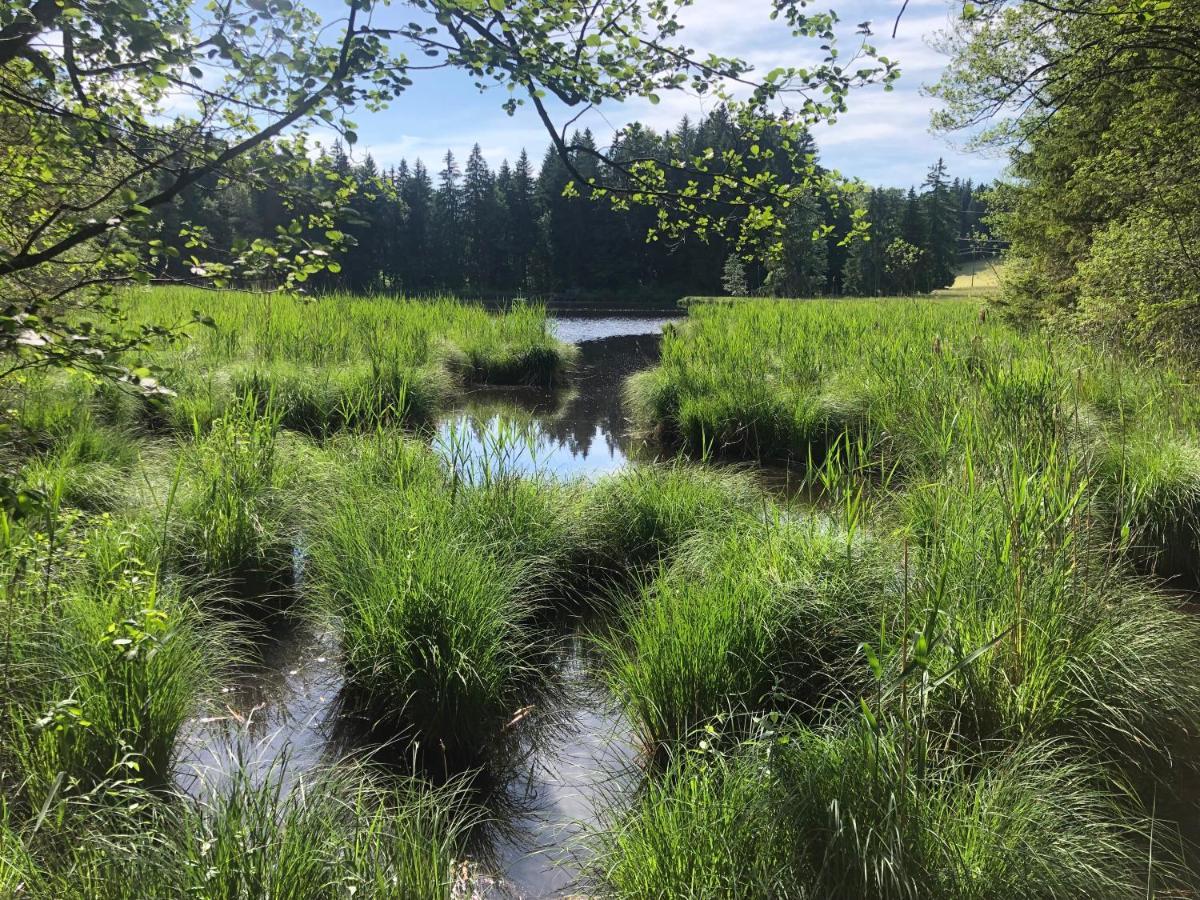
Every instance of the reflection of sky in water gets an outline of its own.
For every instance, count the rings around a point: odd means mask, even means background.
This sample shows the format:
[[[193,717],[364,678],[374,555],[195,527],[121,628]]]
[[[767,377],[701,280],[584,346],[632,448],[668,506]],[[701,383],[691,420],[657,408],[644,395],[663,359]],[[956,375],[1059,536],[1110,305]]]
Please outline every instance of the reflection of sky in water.
[[[442,418],[434,444],[469,478],[477,480],[502,472],[521,474],[543,473],[563,478],[594,477],[622,468],[638,447],[627,435],[629,429],[621,403],[625,378],[657,362],[662,325],[670,319],[659,316],[592,319],[574,318],[556,320],[555,331],[562,339],[579,341],[580,364],[568,390],[547,392],[530,389],[483,389],[472,392],[459,410]]]
[[[618,470],[626,464],[627,457],[619,441],[598,424],[586,435],[573,434],[568,438],[560,438],[542,431],[537,422],[531,424],[515,419],[506,409],[489,414],[486,406],[480,411],[465,411],[440,422],[434,445],[453,464],[463,478],[472,483],[485,483],[491,476],[551,474],[561,478],[594,477]]]
[[[664,324],[676,320],[678,316],[664,316],[656,314],[645,316],[618,316],[589,318],[585,317],[563,317],[553,319],[553,330],[557,338],[568,343],[579,343],[613,337],[639,335],[660,335]]]
[[[260,782],[269,778],[282,778],[286,787],[324,762],[338,694],[342,685],[341,660],[334,635],[303,623],[280,623],[253,645],[257,656],[230,674],[207,716],[185,724],[178,778],[179,786],[196,796],[206,796],[229,787],[228,775],[243,763]]]

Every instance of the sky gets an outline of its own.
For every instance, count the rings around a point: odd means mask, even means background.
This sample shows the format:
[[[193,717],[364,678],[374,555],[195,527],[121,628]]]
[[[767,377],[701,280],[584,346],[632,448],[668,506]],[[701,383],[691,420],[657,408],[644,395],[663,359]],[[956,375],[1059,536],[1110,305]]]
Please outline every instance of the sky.
[[[828,6],[814,4],[810,9],[835,8],[842,22],[842,48],[851,48],[855,23],[870,19],[875,34],[872,41],[879,53],[899,62],[902,75],[890,93],[875,85],[852,93],[848,111],[834,124],[814,128],[821,164],[874,185],[904,187],[922,182],[931,163],[943,156],[952,176],[987,182],[1002,173],[1003,159],[962,150],[961,143],[929,132],[930,111],[935,103],[921,88],[937,80],[946,59],[930,45],[930,38],[949,24],[953,9],[946,0],[910,0],[894,40],[890,33],[902,0],[829,0]],[[420,157],[434,171],[449,148],[463,162],[476,142],[493,168],[526,148],[537,165],[550,141],[532,109],[522,108],[511,118],[500,108],[507,91],[479,91],[465,71],[447,70],[413,74],[415,84],[383,112],[359,112],[355,117],[359,138],[354,157],[370,154],[383,167]],[[770,0],[697,0],[679,15],[685,27],[680,39],[696,51],[738,56],[754,64],[762,74],[779,65],[800,65],[817,61],[810,43],[792,37],[785,23],[769,20]],[[635,119],[662,131],[675,125],[684,114],[698,119],[713,103],[682,92],[667,92],[656,106],[642,99],[600,107],[586,115],[579,123],[592,129],[600,144],[606,144],[615,130]]]

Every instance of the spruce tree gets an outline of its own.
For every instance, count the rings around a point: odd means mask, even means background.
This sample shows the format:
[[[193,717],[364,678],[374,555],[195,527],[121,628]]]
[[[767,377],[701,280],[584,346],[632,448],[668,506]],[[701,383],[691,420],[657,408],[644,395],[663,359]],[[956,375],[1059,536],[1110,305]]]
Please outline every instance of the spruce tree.
[[[736,253],[731,253],[727,255],[723,269],[722,285],[726,293],[732,296],[746,296],[749,291],[744,263]]]
[[[923,196],[927,239],[924,258],[925,271],[928,282],[927,290],[950,286],[954,282],[957,261],[958,215],[957,205],[952,198],[947,180],[944,160],[940,159],[930,168],[924,184],[925,191]]]

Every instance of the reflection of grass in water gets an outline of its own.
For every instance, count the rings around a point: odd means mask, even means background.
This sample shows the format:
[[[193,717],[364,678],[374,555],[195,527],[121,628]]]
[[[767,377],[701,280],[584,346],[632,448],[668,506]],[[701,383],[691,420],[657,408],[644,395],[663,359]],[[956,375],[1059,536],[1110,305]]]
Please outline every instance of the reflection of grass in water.
[[[565,449],[574,458],[591,455],[593,441],[604,441],[600,459],[602,469],[606,460],[632,458],[653,459],[659,451],[658,447],[646,441],[626,440],[626,435],[608,433],[606,420],[585,416],[578,420],[578,408],[582,395],[580,391],[574,389],[551,394],[488,391],[473,393],[459,411],[444,418],[434,435],[434,446],[469,478],[488,480],[498,472],[513,474],[551,474],[556,465],[552,458]],[[588,465],[581,465],[581,471],[588,471]]]
[[[433,439],[432,445],[446,460],[456,479],[474,485],[487,485],[506,478],[540,472],[544,464],[542,453],[546,441],[541,422],[533,415],[518,409],[501,411],[493,408],[485,416],[475,412],[443,422]]]

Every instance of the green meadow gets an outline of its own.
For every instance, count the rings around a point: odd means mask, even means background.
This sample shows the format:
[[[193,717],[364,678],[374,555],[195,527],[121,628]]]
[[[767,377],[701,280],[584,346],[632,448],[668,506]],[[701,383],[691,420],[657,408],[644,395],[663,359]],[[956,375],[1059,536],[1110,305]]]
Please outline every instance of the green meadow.
[[[473,897],[485,869],[473,836],[503,814],[489,792],[527,762],[520,749],[555,729],[563,644],[580,639],[596,659],[595,684],[619,708],[635,772],[579,835],[579,895],[618,898],[1184,898],[1200,888],[1194,852],[1200,699],[1200,631],[1191,602],[1200,574],[1200,408],[1191,376],[1064,338],[1014,331],[973,298],[697,302],[663,333],[661,360],[626,383],[626,413],[657,456],[588,482],[511,472],[498,445],[468,470],[429,440],[439,415],[480,384],[558,388],[572,383],[575,349],[556,340],[544,309],[524,304],[496,314],[454,301],[332,296],[320,299],[153,289],[123,296],[134,322],[186,321],[197,308],[215,320],[156,352],[146,373],[170,390],[151,395],[64,372],[28,375],[4,386],[5,463],[41,501],[34,515],[0,520],[0,896],[47,898]],[[215,791],[186,791],[178,783],[188,722],[220,713],[220,688],[281,621],[302,621],[335,637],[345,733],[327,762],[286,780],[243,761]],[[759,475],[785,465],[799,491],[774,492]]]

